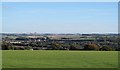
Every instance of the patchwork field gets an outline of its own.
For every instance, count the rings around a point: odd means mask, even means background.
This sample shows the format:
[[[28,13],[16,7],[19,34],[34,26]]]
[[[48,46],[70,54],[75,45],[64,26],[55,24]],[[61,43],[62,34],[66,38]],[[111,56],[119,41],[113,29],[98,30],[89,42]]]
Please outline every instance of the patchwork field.
[[[8,51],[2,51],[2,56],[3,60],[2,65],[3,68],[117,68],[118,66],[118,52],[116,51],[61,51],[39,50],[33,51],[29,50],[27,51],[23,50],[15,51],[10,51],[6,50]]]

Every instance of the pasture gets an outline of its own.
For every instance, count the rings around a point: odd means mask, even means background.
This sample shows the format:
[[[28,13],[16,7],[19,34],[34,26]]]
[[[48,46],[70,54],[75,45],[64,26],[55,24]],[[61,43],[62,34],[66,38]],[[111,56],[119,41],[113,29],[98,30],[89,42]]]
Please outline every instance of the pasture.
[[[28,50],[17,50],[13,51],[8,50],[4,51],[6,50],[2,51],[2,59],[3,57],[2,63],[2,67],[5,68],[117,68],[118,66],[118,52],[116,51],[68,51],[46,50],[38,50],[34,51]]]

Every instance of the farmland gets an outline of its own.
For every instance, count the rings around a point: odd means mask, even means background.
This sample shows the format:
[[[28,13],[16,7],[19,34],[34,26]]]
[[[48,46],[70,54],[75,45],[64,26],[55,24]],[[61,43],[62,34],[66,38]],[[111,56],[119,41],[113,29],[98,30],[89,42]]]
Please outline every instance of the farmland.
[[[41,34],[37,33],[39,34],[31,34],[33,35],[29,34],[1,34],[3,35],[2,40],[2,50],[31,50],[29,49],[38,50],[86,50],[84,51],[88,50],[105,51],[119,51],[120,49],[118,46],[119,45],[120,45],[118,37],[118,34]]]
[[[70,51],[64,50],[66,51],[60,50],[33,50],[35,51],[27,50],[13,50],[15,51],[8,50],[4,51],[6,50],[2,51],[3,58],[2,62],[3,60],[2,67],[5,68],[117,68],[118,66],[118,52],[116,51]]]

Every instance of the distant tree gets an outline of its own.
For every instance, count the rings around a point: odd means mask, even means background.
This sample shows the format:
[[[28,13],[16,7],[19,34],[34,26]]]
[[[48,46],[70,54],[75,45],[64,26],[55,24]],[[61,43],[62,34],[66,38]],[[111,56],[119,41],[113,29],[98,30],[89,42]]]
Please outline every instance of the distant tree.
[[[84,46],[84,50],[94,50],[99,51],[99,47],[95,44],[87,44]]]
[[[19,47],[14,46],[14,50],[20,50]]]
[[[63,47],[62,48],[62,50],[69,50],[70,49],[70,45],[65,43],[60,45]]]
[[[78,43],[74,42],[75,43],[70,44],[70,46],[69,50],[79,50],[80,49],[80,45]]]
[[[3,41],[2,44],[2,50],[14,50],[14,46],[10,43],[8,41],[8,43]]]
[[[33,48],[31,46],[27,46],[26,45],[25,50],[29,50]]]
[[[117,48],[116,51],[120,51],[120,48]]]
[[[102,51],[112,51],[113,49],[112,48],[107,46],[103,46],[103,47],[99,49]]]
[[[33,47],[37,47],[39,45],[35,42],[31,42],[29,45]]]
[[[58,50],[62,49],[62,48],[61,44],[57,43],[52,43],[51,45],[53,50]]]
[[[24,47],[20,47],[19,50],[25,50],[25,48]]]

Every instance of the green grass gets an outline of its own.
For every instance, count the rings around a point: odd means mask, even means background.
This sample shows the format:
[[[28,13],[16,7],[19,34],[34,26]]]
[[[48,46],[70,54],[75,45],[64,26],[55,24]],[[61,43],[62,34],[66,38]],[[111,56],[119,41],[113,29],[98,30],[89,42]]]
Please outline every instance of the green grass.
[[[0,49],[0,70],[2,69],[2,51]]]
[[[32,51],[28,50],[28,51],[23,50],[15,51],[9,51],[7,50],[2,52],[3,56],[3,62],[2,64],[3,68],[117,68],[118,66],[118,52],[114,51],[106,51],[108,52],[104,51],[54,51],[44,50]]]

